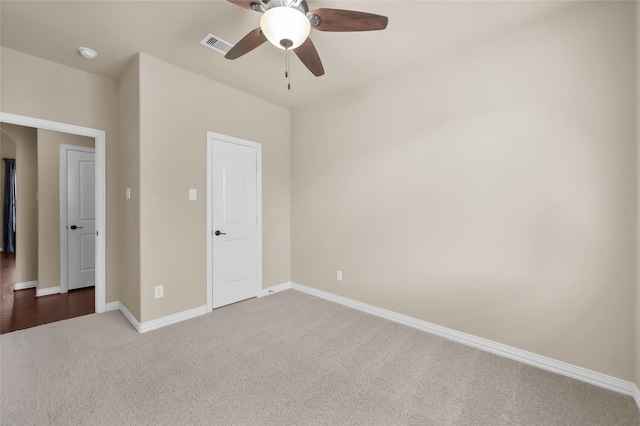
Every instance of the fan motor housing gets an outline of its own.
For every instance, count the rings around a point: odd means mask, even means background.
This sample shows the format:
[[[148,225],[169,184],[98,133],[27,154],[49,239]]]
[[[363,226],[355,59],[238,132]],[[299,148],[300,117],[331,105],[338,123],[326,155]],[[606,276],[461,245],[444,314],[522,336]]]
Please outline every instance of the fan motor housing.
[[[262,2],[265,7],[264,7],[263,11],[269,10],[275,7],[286,7],[298,10],[302,13],[306,15],[309,10],[306,0],[303,0],[299,2],[295,1],[287,0],[263,0]],[[260,8],[260,5],[257,6]]]

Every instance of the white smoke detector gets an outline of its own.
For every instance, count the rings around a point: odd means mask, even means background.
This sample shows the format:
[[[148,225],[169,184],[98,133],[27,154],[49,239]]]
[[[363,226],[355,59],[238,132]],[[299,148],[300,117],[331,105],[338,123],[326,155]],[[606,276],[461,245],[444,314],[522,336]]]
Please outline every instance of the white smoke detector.
[[[79,46],[78,51],[84,58],[89,59],[93,59],[97,56],[97,52],[89,48],[85,47],[80,47]]]

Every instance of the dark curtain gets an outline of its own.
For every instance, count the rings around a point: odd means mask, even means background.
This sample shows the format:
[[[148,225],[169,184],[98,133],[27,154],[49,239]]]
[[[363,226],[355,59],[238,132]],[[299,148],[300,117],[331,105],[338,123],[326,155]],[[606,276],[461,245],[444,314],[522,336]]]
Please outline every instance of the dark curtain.
[[[15,159],[4,159],[6,167],[5,170],[4,193],[3,197],[4,201],[3,206],[3,248],[4,252],[15,252],[16,238],[16,176],[15,172],[16,168],[16,163]]]

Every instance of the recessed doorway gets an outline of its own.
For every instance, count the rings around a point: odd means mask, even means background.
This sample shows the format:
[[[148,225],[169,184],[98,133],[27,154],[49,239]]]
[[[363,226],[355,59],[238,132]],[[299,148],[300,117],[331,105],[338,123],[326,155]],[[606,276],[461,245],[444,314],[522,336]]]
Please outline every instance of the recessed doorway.
[[[41,129],[89,137],[95,139],[95,183],[95,239],[94,243],[95,269],[94,312],[100,313],[105,311],[106,299],[106,225],[105,221],[106,213],[105,193],[106,185],[105,155],[106,151],[106,136],[103,130],[89,128],[63,123],[6,113],[0,113],[0,122]]]

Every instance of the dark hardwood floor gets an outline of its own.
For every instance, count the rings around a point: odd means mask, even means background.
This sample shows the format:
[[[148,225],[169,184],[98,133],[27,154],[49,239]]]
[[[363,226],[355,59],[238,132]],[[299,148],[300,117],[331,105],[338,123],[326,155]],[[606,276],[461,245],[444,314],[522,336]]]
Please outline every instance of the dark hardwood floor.
[[[1,334],[88,314],[95,312],[95,287],[70,291],[65,294],[57,294],[40,297],[36,297],[36,292],[35,288],[14,291],[15,277],[15,253],[0,253],[0,273],[1,295],[2,299],[0,305],[0,334]]]

